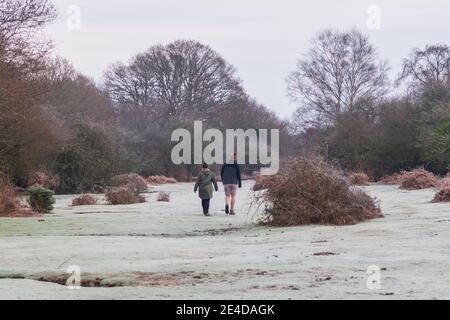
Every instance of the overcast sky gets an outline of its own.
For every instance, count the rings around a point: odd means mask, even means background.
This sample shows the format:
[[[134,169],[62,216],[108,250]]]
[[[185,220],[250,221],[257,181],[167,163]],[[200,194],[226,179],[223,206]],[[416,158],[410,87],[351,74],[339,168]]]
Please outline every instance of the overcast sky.
[[[329,27],[343,29],[355,27],[367,33],[378,50],[380,57],[388,60],[393,78],[398,71],[401,59],[409,54],[412,47],[422,47],[427,43],[437,42],[450,44],[450,0],[373,0],[315,0],[311,1],[289,0],[130,0],[54,0],[59,10],[59,20],[46,30],[55,43],[58,54],[71,60],[77,69],[100,82],[104,70],[110,64],[117,61],[126,61],[135,54],[157,43],[165,44],[177,39],[194,39],[209,45],[220,53],[225,59],[236,67],[246,89],[249,94],[283,117],[288,117],[296,107],[286,96],[285,78],[295,65],[297,58],[308,49],[310,39],[319,31]],[[381,9],[380,29],[368,28],[367,21],[372,15],[367,12],[372,4]],[[76,28],[76,14],[69,10],[73,4],[80,9],[80,29]]]

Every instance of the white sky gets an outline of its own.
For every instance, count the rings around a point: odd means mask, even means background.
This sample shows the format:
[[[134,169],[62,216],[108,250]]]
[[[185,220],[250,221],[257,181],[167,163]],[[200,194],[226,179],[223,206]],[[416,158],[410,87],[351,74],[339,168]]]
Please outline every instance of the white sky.
[[[446,0],[338,0],[315,0],[311,1],[289,0],[145,0],[54,0],[59,9],[59,20],[46,30],[55,43],[57,53],[71,60],[77,69],[96,80],[100,80],[106,67],[116,61],[126,61],[135,54],[157,43],[168,43],[177,39],[194,39],[209,45],[236,67],[245,87],[249,94],[283,117],[287,117],[296,109],[286,96],[285,77],[294,68],[297,58],[308,49],[309,41],[318,31],[329,27],[343,29],[356,27],[368,34],[383,59],[387,59],[392,69],[391,78],[397,74],[402,58],[407,56],[413,47],[422,47],[427,43],[437,42],[450,44],[450,1]],[[368,10],[369,5],[377,5],[381,10],[381,28],[377,30],[367,28]],[[81,29],[71,29],[66,25],[70,15],[66,12],[71,5],[77,5],[81,11]]]

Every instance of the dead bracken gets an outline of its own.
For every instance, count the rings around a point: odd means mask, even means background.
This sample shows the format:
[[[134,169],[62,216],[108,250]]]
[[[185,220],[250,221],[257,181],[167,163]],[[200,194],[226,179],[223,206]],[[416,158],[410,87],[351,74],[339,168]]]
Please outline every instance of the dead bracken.
[[[135,193],[140,193],[147,192],[148,190],[147,181],[142,177],[137,174],[132,173],[130,174],[124,174],[116,176],[111,179],[115,187],[125,187],[134,192]]]
[[[370,180],[369,176],[366,173],[362,172],[352,172],[354,173],[350,173],[348,177],[348,181],[350,185],[354,185],[365,186],[369,184]]]
[[[130,204],[141,203],[146,202],[146,199],[144,195],[138,194],[132,190],[126,187],[121,187],[110,190],[105,196],[108,204],[115,205],[126,204]]]
[[[72,200],[72,206],[78,206],[93,205],[97,204],[97,200],[94,196],[87,194],[83,194]]]
[[[265,205],[266,219],[261,223],[277,226],[291,226],[309,224],[330,224],[339,225],[354,224],[369,219],[382,217],[380,209],[373,199],[359,189],[352,189],[346,180],[339,172],[319,158],[310,158],[304,157],[292,161],[285,166],[277,176],[271,178],[267,185],[267,190],[256,196],[257,202]]]
[[[258,175],[255,178],[255,183],[253,187],[254,192],[255,191],[259,191],[267,188],[268,186],[268,182],[270,181],[271,177],[272,176],[268,176]]]
[[[168,177],[161,175],[157,175],[153,176],[149,176],[146,181],[150,184],[156,185],[167,184],[173,184],[177,183],[177,181],[176,179],[172,177]]]
[[[436,194],[432,202],[450,202],[450,186],[446,185],[442,187],[441,188]]]
[[[0,173],[0,217],[23,217],[36,216],[38,213],[33,212],[30,208],[20,203],[17,197],[17,194],[13,184],[10,181],[8,177]]]
[[[402,180],[402,175],[398,173],[395,173],[395,174],[384,176],[377,182],[378,184],[391,185],[400,185]]]
[[[439,185],[439,181],[437,177],[432,173],[422,168],[418,168],[411,171],[401,173],[401,183],[400,188],[407,190],[417,190],[429,188],[434,188]]]

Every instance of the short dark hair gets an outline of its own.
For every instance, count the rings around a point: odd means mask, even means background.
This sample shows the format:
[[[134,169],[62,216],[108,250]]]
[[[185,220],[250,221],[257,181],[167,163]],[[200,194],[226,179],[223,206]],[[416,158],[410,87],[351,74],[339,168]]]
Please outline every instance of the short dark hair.
[[[208,168],[208,164],[207,163],[203,163],[202,166],[203,169],[207,169]]]

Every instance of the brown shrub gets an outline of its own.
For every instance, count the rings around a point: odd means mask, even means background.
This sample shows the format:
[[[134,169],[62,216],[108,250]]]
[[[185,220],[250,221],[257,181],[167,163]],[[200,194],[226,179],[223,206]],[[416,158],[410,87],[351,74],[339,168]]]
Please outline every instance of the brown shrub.
[[[174,179],[176,179],[176,181],[185,182],[189,182],[188,173],[187,175],[186,170],[176,170],[174,173]]]
[[[87,194],[83,194],[78,197],[72,200],[72,206],[78,206],[93,205],[97,204],[97,199],[91,195]]]
[[[94,184],[91,189],[91,192],[97,194],[101,194],[106,193],[107,189],[108,188],[103,185],[99,184]]]
[[[387,176],[383,176],[377,183],[379,184],[390,185],[400,185],[402,182],[402,175],[397,173],[395,173],[395,174]]]
[[[450,185],[446,185],[442,187],[441,188],[436,194],[432,202],[450,202]]]
[[[336,170],[319,158],[299,158],[288,163],[277,176],[272,177],[267,183],[267,190],[257,196],[257,202],[266,204],[266,219],[262,222],[276,226],[289,226],[309,224],[328,224],[339,225],[354,224],[369,219],[382,217],[380,209],[373,199],[360,190],[351,188],[344,177]]]
[[[14,186],[7,177],[0,173],[0,216],[16,217],[31,216],[36,214],[25,206],[20,204],[19,200],[17,198],[17,194]]]
[[[126,187],[118,187],[120,188],[113,189],[107,192],[105,196],[106,196],[107,203],[112,205],[127,204],[131,204],[147,202],[144,196],[136,193],[132,190]]]
[[[255,177],[255,183],[253,187],[253,191],[258,191],[269,188],[268,187],[269,183],[273,177],[274,176],[270,176],[258,175],[256,176]]]
[[[247,173],[242,173],[241,175],[241,179],[242,181],[249,180],[253,180],[255,179],[253,175],[245,174]]]
[[[411,171],[401,173],[401,183],[400,188],[407,190],[417,190],[437,187],[439,184],[438,178],[432,173],[422,168],[418,168]]]
[[[349,174],[348,179],[349,184],[351,185],[366,186],[370,182],[370,178],[369,177],[366,173],[362,172],[354,172]]]
[[[37,187],[39,187],[51,190],[55,190],[59,185],[59,181],[58,177],[51,174],[47,172],[39,171],[32,173],[28,181],[28,188]]]
[[[168,177],[160,175],[155,175],[157,176],[150,176],[147,178],[147,182],[151,184],[157,185],[162,184],[172,184],[177,183],[177,181],[176,179],[172,177]]]
[[[158,193],[158,196],[157,201],[168,202],[170,202],[170,194],[171,193],[162,191]]]
[[[445,177],[439,181],[439,187],[442,188],[450,187],[450,177],[447,176]]]
[[[142,193],[148,191],[148,184],[146,180],[144,178],[137,174],[132,173],[130,174],[124,174],[116,176],[114,176],[111,180],[116,187],[125,187],[131,190],[132,192],[137,193]]]
[[[20,204],[18,200],[17,199],[16,192],[14,186],[10,183],[9,179],[2,175],[0,175],[0,212],[8,213],[20,209]]]

